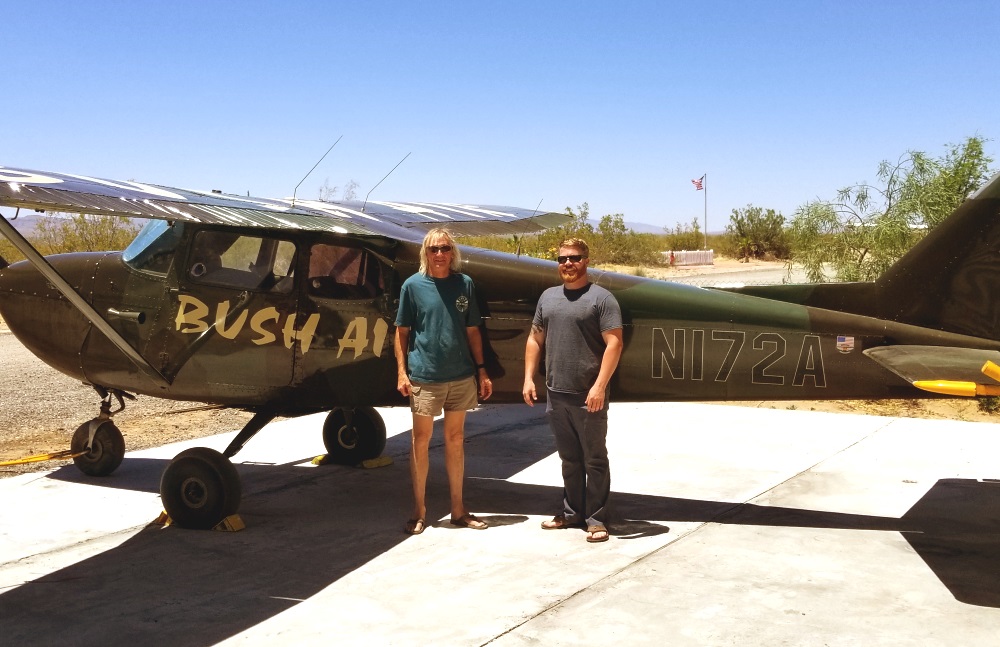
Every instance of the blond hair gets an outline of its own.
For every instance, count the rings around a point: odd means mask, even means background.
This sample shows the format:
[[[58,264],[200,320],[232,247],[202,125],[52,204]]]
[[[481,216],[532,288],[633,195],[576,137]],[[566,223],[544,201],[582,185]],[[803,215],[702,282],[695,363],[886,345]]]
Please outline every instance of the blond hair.
[[[566,247],[579,249],[584,257],[589,257],[589,246],[582,238],[568,238],[560,243],[559,248]]]
[[[452,248],[452,256],[450,266],[451,272],[459,272],[461,265],[461,253],[453,238],[452,234],[446,228],[434,228],[427,233],[422,242],[419,255],[420,262],[419,271],[425,275],[429,275],[427,249],[433,239],[437,237],[443,237]]]

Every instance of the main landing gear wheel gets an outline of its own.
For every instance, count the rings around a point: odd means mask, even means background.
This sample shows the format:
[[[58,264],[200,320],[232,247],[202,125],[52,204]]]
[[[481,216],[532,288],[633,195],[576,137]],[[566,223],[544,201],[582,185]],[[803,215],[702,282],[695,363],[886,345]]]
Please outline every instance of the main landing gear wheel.
[[[377,411],[370,407],[359,407],[352,410],[339,408],[330,412],[326,419],[323,429],[323,440],[330,460],[334,463],[346,465],[357,465],[363,461],[381,456],[386,444],[386,430],[384,422]]]
[[[96,419],[83,424],[74,432],[71,442],[71,451],[75,454],[82,452],[87,452],[73,459],[76,466],[85,474],[92,476],[105,476],[111,474],[122,462],[125,452],[125,446],[124,439],[119,429],[109,420]],[[89,451],[88,447],[91,425],[99,425],[96,430]]]
[[[227,517],[237,512],[240,506],[242,491],[240,478],[233,464],[220,453],[210,448],[196,447],[181,452],[168,465],[161,476],[160,493],[164,509],[175,525],[191,529],[210,529]]]

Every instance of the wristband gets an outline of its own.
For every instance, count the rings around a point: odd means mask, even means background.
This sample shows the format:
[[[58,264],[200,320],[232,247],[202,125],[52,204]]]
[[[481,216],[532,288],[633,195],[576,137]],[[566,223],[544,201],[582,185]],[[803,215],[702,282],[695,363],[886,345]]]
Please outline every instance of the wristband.
[[[484,369],[486,368],[485,364],[476,364],[475,366],[476,370]]]

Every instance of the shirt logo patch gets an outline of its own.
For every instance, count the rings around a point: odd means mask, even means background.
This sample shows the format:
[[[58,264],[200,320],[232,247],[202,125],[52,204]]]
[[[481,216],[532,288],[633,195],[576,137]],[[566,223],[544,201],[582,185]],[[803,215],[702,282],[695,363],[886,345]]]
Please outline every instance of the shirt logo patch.
[[[457,298],[455,304],[456,309],[461,313],[465,313],[469,306],[469,302],[466,296],[462,295]]]

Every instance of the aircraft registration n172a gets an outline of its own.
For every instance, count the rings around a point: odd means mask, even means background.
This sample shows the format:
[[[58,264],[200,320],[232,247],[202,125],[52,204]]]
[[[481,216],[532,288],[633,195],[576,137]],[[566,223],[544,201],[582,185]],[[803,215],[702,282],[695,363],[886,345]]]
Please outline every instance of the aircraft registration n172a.
[[[401,283],[417,270],[421,240],[428,229],[445,225],[456,235],[526,233],[561,224],[567,215],[461,204],[324,202],[257,199],[0,166],[0,207],[149,219],[126,250],[42,256],[2,217],[0,229],[28,259],[11,265],[0,259],[0,313],[20,342],[53,368],[96,387],[101,414],[80,426],[71,442],[80,470],[95,476],[110,474],[123,460],[125,442],[111,418],[133,394],[220,404],[256,413],[223,453],[201,447],[182,452],[165,468],[160,487],[164,508],[178,526],[209,529],[239,508],[242,484],[230,458],[273,417],[329,411],[322,435],[331,459],[351,465],[381,455],[386,429],[374,407],[406,404],[397,391],[392,327]],[[877,281],[870,283],[762,286],[710,289],[592,270],[592,280],[612,291],[622,307],[625,351],[612,385],[614,401],[796,400],[1000,395],[1000,316],[1000,174],[974,194]],[[542,290],[559,283],[554,262],[463,247],[463,270],[474,279],[485,321],[482,332],[488,369],[494,381],[493,403],[522,403],[523,353],[536,302]]]

